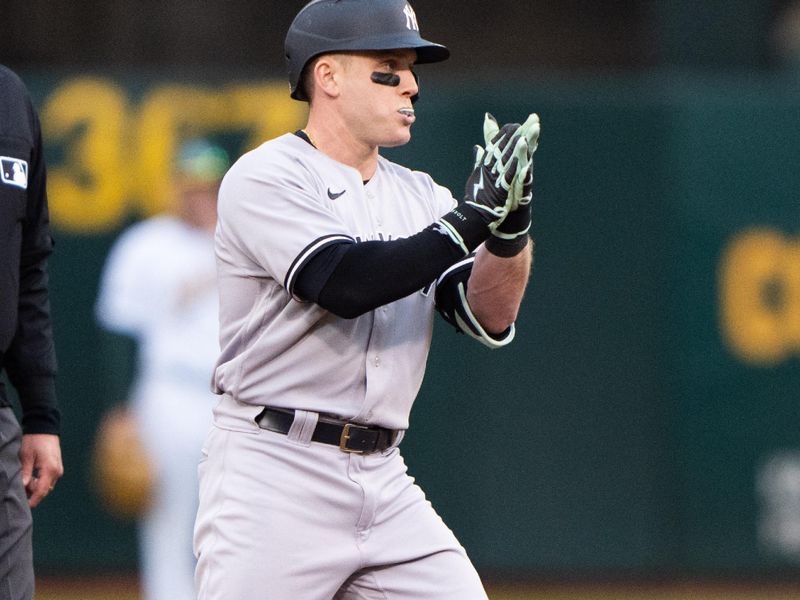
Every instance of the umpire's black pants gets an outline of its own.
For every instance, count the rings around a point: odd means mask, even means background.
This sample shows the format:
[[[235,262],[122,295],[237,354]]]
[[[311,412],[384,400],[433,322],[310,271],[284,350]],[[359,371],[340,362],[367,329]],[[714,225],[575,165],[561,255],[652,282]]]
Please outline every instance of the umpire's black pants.
[[[0,600],[32,600],[34,593],[34,580],[32,550],[32,518],[26,494],[22,482],[19,454],[21,441],[21,430],[12,409],[4,407],[0,410]]]

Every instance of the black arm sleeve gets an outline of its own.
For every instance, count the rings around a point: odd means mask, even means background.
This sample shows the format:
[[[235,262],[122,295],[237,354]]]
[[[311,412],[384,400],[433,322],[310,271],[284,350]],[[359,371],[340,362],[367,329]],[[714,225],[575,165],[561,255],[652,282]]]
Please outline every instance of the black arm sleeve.
[[[335,315],[345,318],[354,318],[383,305],[402,298],[429,285],[445,270],[463,257],[463,252],[438,230],[435,224],[408,238],[387,241],[345,242],[329,245],[310,259],[298,274],[293,291],[298,297],[318,304]]]
[[[32,105],[26,100],[27,116],[31,125],[33,145],[30,157],[27,185],[27,209],[22,225],[22,238],[19,269],[19,293],[17,327],[12,341],[4,357],[9,379],[17,390],[22,410],[22,428],[25,433],[42,433],[59,434],[60,413],[57,407],[55,389],[56,360],[50,312],[47,261],[52,249],[46,193],[45,168],[39,122]]]

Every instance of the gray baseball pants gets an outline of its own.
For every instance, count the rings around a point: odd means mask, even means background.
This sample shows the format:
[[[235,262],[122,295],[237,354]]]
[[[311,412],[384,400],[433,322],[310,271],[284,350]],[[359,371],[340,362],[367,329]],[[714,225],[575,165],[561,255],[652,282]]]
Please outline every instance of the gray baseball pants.
[[[486,594],[474,568],[464,550],[409,475],[397,448],[370,455],[347,454],[334,446],[309,441],[317,413],[300,413],[288,435],[259,429],[253,420],[259,407],[247,407],[241,417],[216,413],[215,424],[205,444],[199,469],[200,505],[195,528],[195,549],[198,559],[196,582],[199,600],[486,600]]]
[[[19,454],[21,441],[21,429],[11,407],[0,408],[0,496],[2,500],[0,507],[0,600],[32,600],[34,593],[34,580],[32,546],[32,517],[27,498],[22,482]]]

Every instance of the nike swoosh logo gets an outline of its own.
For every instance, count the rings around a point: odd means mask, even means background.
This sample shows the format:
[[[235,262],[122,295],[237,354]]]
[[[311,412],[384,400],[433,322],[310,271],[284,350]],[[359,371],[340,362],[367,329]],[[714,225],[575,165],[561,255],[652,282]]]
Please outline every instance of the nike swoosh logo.
[[[332,192],[330,188],[328,188],[327,193],[328,197],[332,200],[334,200],[338,198],[343,195],[346,191],[346,189],[341,191],[342,192]]]
[[[481,168],[479,180],[473,187],[473,198],[477,195],[479,191],[483,189],[484,185],[484,176],[483,171]],[[330,196],[330,191],[329,194]]]

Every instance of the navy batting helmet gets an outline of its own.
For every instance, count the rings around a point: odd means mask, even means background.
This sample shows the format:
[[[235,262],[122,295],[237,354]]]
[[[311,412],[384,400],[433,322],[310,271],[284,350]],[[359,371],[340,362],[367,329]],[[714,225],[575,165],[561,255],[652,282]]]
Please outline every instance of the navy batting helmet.
[[[313,0],[298,13],[288,31],[285,42],[285,55],[288,67],[292,98],[299,100],[309,100],[301,80],[304,68],[314,57],[327,52],[370,50],[415,49],[417,53],[417,63],[432,63],[446,60],[450,54],[446,47],[423,39],[420,35],[415,13],[406,0]]]

